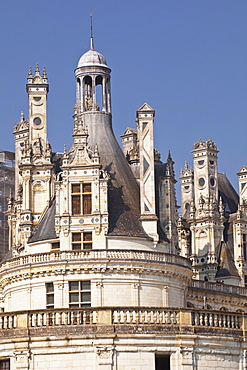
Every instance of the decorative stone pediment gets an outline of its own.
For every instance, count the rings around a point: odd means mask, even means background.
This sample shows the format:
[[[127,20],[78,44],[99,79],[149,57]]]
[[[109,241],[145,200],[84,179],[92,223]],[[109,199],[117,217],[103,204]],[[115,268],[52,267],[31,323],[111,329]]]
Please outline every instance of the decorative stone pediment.
[[[85,146],[80,148],[75,148],[74,150],[70,152],[70,157],[71,159],[69,164],[72,166],[83,165],[92,165],[93,163],[93,162],[90,157],[89,152],[89,151]]]
[[[145,103],[137,110],[140,111],[154,111],[149,104]]]

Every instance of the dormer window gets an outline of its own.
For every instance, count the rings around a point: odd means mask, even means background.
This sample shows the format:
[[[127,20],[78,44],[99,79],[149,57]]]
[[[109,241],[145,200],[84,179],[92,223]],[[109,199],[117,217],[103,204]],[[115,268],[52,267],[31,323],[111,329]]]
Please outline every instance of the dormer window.
[[[81,184],[72,184],[72,193],[71,191],[72,199],[72,215],[84,215],[91,214],[92,210],[92,198],[91,183],[83,183]]]

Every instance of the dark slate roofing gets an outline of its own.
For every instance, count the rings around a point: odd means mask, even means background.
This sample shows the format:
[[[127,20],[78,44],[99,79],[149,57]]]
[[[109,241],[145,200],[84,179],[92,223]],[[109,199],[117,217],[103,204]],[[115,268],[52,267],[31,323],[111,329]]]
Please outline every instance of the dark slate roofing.
[[[111,125],[108,120],[109,116],[104,114],[104,112],[86,112],[87,117],[84,116],[88,129],[89,135],[88,142],[92,150],[97,143],[101,163],[104,170],[106,170],[110,176],[108,184],[108,200],[109,222],[109,235],[148,237],[143,229],[139,220],[140,216],[139,186],[136,181],[129,165],[113,133]]]
[[[156,214],[158,218],[159,216],[159,204],[160,206],[159,197],[159,185],[158,187],[159,178],[163,177],[166,173],[166,169],[167,165],[166,163],[156,163],[155,166],[155,189],[156,209]],[[163,229],[161,224],[158,219],[158,232],[160,240],[163,241],[169,242],[169,240],[166,234],[164,229]]]
[[[239,277],[239,275],[236,267],[234,261],[232,254],[229,247],[228,243],[226,243],[222,242],[221,247],[219,259],[219,269],[216,275],[216,278],[227,276],[230,276]]]
[[[51,202],[49,207],[46,211],[40,222],[38,224],[35,230],[27,243],[31,243],[40,241],[45,240],[56,239],[57,237],[55,231],[55,219],[56,205],[55,200],[54,198]]]
[[[227,178],[225,174],[218,173],[218,184],[219,194],[222,198],[223,204],[225,208],[225,212],[229,213],[233,213],[237,212],[239,199],[238,195],[233,187]]]

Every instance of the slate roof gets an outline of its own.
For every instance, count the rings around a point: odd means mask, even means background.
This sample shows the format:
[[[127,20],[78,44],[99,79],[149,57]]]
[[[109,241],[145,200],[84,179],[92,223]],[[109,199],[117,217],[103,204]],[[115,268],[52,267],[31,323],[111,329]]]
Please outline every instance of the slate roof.
[[[220,250],[219,265],[219,269],[217,273],[216,274],[216,278],[227,276],[232,276],[239,277],[239,275],[230,249],[231,249],[228,243],[226,243],[222,242]]]
[[[101,163],[104,170],[106,170],[110,176],[110,180],[108,182],[108,200],[109,222],[109,235],[124,236],[143,237],[148,238],[139,220],[140,216],[139,186],[125,157],[116,139],[109,121],[102,116],[102,121],[100,118],[100,114],[91,112],[93,113],[87,113],[92,120],[88,127],[89,136],[88,138],[89,146],[93,149],[97,143]]]
[[[55,217],[56,207],[55,198],[53,198],[46,212],[39,223],[38,224],[33,234],[30,238],[28,242],[29,243],[37,242],[40,241],[45,240],[56,239],[57,237],[55,231]]]
[[[218,173],[218,184],[219,194],[222,198],[223,204],[225,208],[225,212],[231,213],[235,213],[238,209],[239,197],[235,190],[227,178],[225,174]]]

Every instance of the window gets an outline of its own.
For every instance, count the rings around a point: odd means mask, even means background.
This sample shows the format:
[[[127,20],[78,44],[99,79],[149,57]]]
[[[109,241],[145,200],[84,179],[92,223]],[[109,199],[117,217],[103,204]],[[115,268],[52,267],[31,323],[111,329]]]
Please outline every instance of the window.
[[[46,286],[46,308],[51,309],[55,308],[54,307],[54,287],[53,283],[47,283]]]
[[[2,190],[0,190],[0,196],[2,196]]]
[[[155,355],[155,370],[170,370],[170,355],[156,354]]]
[[[55,242],[51,244],[51,250],[60,250],[60,242]]]
[[[247,289],[247,275],[244,276],[245,282],[245,286]]]
[[[81,233],[72,233],[72,250],[77,250],[86,249],[84,250],[92,249],[92,232],[85,232]]]
[[[0,360],[0,370],[10,370],[10,360],[8,359],[4,359],[6,360]]]
[[[72,184],[72,215],[82,215],[91,214],[92,208],[92,199],[91,184],[89,183],[83,183],[81,184]]]
[[[2,220],[0,220],[0,226],[2,226]]]
[[[0,203],[0,213],[2,210],[2,205]]]
[[[71,308],[86,307],[91,307],[91,282],[88,280],[84,281],[73,281],[69,282],[69,307]]]
[[[244,259],[246,262],[247,258],[247,234],[243,234],[243,249]]]

